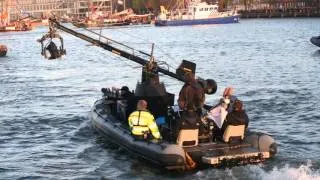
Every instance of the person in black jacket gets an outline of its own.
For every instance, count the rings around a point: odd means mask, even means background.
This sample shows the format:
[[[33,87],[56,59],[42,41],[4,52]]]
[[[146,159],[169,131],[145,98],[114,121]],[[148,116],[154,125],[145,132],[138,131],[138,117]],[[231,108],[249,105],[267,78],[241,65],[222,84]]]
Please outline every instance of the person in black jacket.
[[[245,125],[245,128],[247,128],[249,123],[249,119],[247,114],[246,113],[244,109],[243,111],[243,105],[241,101],[239,100],[235,100],[234,104],[233,109],[231,112],[227,114],[226,119],[222,127],[222,132],[224,132],[228,125],[235,125],[233,126],[241,125]]]
[[[188,72],[186,73],[185,74],[185,83],[184,85],[180,91],[178,100],[178,104],[181,110],[183,111],[181,115],[181,121],[178,129],[197,129],[199,125],[202,108],[204,103],[205,95],[204,89],[202,87],[197,81],[195,78],[195,76],[192,72]]]

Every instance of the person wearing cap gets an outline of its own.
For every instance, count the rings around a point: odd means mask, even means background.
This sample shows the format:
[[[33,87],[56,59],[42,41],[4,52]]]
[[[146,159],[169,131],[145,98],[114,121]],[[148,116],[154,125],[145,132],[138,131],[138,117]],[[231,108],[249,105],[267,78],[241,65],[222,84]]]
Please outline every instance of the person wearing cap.
[[[147,110],[147,101],[143,100],[139,100],[137,104],[137,110],[133,112],[129,115],[128,122],[131,129],[131,132],[134,137],[138,139],[150,139],[148,138],[155,139],[162,139],[157,124],[156,124],[154,116]]]

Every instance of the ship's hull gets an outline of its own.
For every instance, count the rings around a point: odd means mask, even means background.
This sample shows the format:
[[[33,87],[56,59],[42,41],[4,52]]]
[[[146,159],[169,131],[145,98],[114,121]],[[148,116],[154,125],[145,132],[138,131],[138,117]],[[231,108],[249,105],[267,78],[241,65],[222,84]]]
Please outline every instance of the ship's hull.
[[[125,26],[130,25],[130,22],[124,22],[110,23],[106,23],[94,24],[90,24],[82,22],[73,22],[72,24],[77,27],[79,28],[83,28],[98,27],[106,27],[121,26]]]
[[[155,23],[156,26],[176,26],[193,25],[197,25],[216,24],[225,24],[234,23],[238,23],[240,18],[239,15],[234,15],[236,16],[221,17],[204,19],[200,19],[182,20],[156,20]]]

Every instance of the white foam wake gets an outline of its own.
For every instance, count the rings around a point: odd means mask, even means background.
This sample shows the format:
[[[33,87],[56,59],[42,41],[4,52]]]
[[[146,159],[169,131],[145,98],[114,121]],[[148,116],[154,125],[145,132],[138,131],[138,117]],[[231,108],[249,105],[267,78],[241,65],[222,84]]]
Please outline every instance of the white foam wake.
[[[235,167],[230,169],[220,170],[208,170],[199,172],[195,175],[195,179],[210,179],[214,177],[218,179],[225,179],[240,180],[244,179],[261,180],[320,180],[320,171],[319,167],[315,168],[310,161],[305,165],[301,165],[298,167],[293,167],[287,164],[283,167],[279,168],[280,167],[275,167],[271,170],[265,170],[262,164],[258,165],[252,165]]]
[[[320,180],[320,177],[319,170],[313,170],[309,167],[305,165],[302,165],[298,168],[294,168],[287,166],[284,167],[280,169],[274,168],[271,172],[265,173],[262,174],[261,179],[264,180],[272,180],[276,179],[287,180]]]
[[[288,164],[281,168],[275,167],[270,171],[266,171],[261,168],[262,167],[256,166],[250,166],[250,171],[253,171],[256,177],[255,179],[268,180],[273,180],[277,179],[282,180],[320,180],[320,169],[314,169],[312,166],[311,161],[304,165],[300,165],[300,167],[290,167]]]

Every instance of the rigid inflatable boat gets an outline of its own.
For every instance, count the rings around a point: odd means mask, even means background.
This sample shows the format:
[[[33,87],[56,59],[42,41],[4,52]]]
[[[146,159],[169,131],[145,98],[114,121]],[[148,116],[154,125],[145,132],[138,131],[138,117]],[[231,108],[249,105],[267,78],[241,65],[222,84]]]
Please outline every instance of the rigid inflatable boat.
[[[129,101],[124,99],[119,95],[122,93],[117,90],[105,93],[103,98],[95,102],[91,112],[91,120],[94,128],[106,138],[112,142],[145,159],[148,161],[170,170],[183,170],[188,169],[189,160],[198,167],[204,167],[208,166],[219,167],[226,167],[251,163],[256,163],[261,162],[274,156],[277,151],[277,145],[274,140],[270,135],[258,132],[245,132],[244,127],[239,126],[228,127],[224,134],[223,139],[214,141],[210,135],[200,137],[197,130],[181,130],[177,139],[174,137],[175,131],[175,126],[180,119],[179,112],[175,112],[173,107],[168,106],[168,111],[166,115],[166,122],[160,126],[160,132],[164,138],[160,141],[146,140],[136,140],[131,134],[128,124],[127,118],[129,103],[135,103],[137,99],[142,98],[137,96]],[[242,139],[231,142],[231,139],[240,136]],[[153,102],[149,98],[150,105]],[[157,112],[152,113],[157,114]]]
[[[54,18],[49,18],[49,32],[39,40],[43,45],[43,41],[47,40],[51,43],[53,38],[58,38],[63,42],[61,37],[57,33],[57,29],[73,35],[113,53],[114,54],[140,64],[142,67],[141,81],[137,84],[134,91],[129,91],[128,88],[102,88],[103,95],[102,99],[96,101],[91,110],[90,116],[93,127],[108,140],[149,161],[169,170],[187,170],[205,166],[219,167],[224,166],[261,162],[274,156],[277,151],[277,145],[273,138],[267,134],[255,132],[246,132],[244,125],[232,126],[227,126],[225,133],[218,138],[212,136],[214,127],[212,123],[206,123],[204,115],[201,119],[206,133],[199,132],[199,128],[193,129],[180,129],[176,127],[182,120],[180,114],[184,112],[178,109],[175,103],[175,95],[166,91],[165,84],[159,81],[160,73],[180,81],[186,82],[185,73],[189,72],[196,73],[196,64],[189,61],[183,60],[180,66],[173,73],[163,62],[162,66],[158,64],[153,55],[153,50],[150,54],[133,48],[104,36],[93,31],[87,30],[92,36],[78,32],[62,25]],[[148,109],[159,122],[157,121],[162,136],[162,140],[138,140],[132,136],[128,123],[128,117],[130,113],[134,111],[138,100],[144,99],[148,104]],[[210,79],[204,80],[200,78],[196,80],[200,83],[203,89],[207,89],[208,82],[212,82],[213,87],[210,91],[206,91],[209,95],[215,93],[217,89],[216,81]],[[58,52],[59,56],[49,57],[44,55],[45,46],[42,46],[42,55],[47,58],[56,59],[65,54],[65,50],[62,46]],[[99,35],[98,39],[91,37]]]

